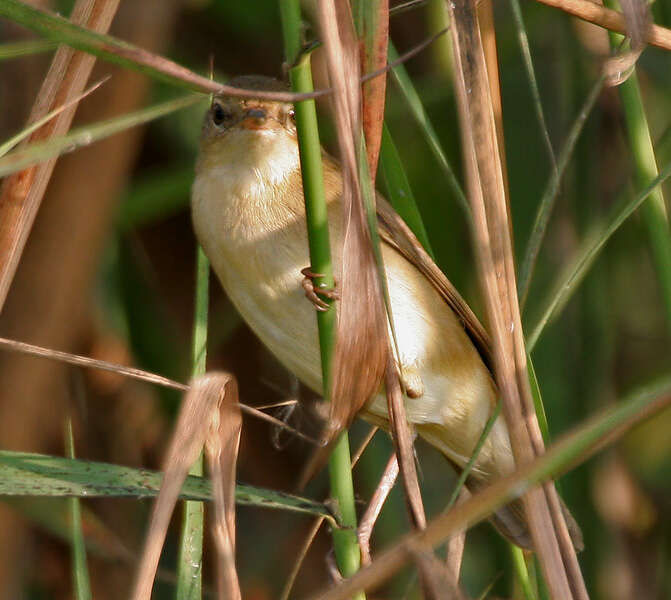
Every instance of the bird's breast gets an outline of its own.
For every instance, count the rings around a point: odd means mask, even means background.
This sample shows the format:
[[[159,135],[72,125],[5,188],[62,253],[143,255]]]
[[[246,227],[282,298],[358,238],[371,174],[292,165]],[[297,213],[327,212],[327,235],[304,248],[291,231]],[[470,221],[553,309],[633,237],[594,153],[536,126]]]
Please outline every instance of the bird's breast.
[[[288,186],[260,186],[253,182],[245,187],[214,172],[198,173],[192,192],[192,209],[194,228],[230,300],[255,333],[276,357],[311,388],[321,391],[318,337],[314,309],[303,295],[300,270],[310,264],[304,215],[287,207],[288,198],[282,196],[293,192]]]

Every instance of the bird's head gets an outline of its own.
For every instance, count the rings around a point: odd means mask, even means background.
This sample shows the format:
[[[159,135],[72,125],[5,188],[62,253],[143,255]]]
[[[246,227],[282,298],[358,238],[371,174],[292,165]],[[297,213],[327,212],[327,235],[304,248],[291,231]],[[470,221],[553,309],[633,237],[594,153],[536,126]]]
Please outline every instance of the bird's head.
[[[269,182],[277,182],[298,166],[298,153],[293,108],[291,103],[218,95],[213,99],[204,121],[201,138],[200,169],[223,169],[238,168],[243,171],[251,169],[267,177]],[[288,91],[287,85],[275,79],[256,75],[235,77],[228,85],[244,89],[271,91]]]

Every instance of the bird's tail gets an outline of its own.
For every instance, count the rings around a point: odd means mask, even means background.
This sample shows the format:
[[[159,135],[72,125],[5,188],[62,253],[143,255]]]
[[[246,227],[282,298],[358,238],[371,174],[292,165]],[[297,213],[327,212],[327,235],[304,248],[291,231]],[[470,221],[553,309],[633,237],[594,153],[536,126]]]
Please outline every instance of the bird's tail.
[[[533,551],[533,543],[522,499],[518,499],[502,507],[490,517],[490,521],[503,536],[522,548]],[[562,510],[572,542],[576,551],[581,551],[584,547],[582,532],[579,526],[562,500],[560,499]],[[467,486],[473,493],[487,483],[470,476],[467,482]]]

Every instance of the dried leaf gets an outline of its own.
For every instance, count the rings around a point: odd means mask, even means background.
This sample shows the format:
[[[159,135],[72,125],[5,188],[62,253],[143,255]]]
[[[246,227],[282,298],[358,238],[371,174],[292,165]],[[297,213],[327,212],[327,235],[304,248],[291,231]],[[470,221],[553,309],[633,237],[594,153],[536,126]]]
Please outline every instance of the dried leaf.
[[[329,74],[333,90],[333,101],[343,175],[343,212],[345,224],[341,271],[338,278],[341,297],[335,351],[332,369],[330,422],[325,437],[327,441],[333,440],[342,429],[348,426],[362,407],[380,388],[386,363],[387,347],[387,335],[382,293],[371,242],[363,201],[358,168],[359,160],[357,153],[361,132],[358,46],[354,32],[349,3],[344,0],[334,2],[319,0],[319,19],[326,51]]]
[[[420,544],[411,544],[408,549],[409,553],[416,565],[422,585],[423,596],[428,600],[464,600],[464,597],[457,586],[452,581],[446,566],[441,563],[438,559],[431,551],[430,547],[426,547]]]
[[[421,493],[418,481],[413,448],[414,435],[411,431],[406,416],[403,391],[401,389],[398,373],[390,352],[385,377],[385,381],[391,432],[403,480],[406,500],[408,504],[412,521],[415,528],[422,529],[426,528],[426,518],[422,501]]]
[[[132,596],[133,600],[149,600],[161,551],[166,535],[171,516],[181,488],[191,466],[201,451],[206,440],[210,441],[213,434],[219,430],[222,413],[222,405],[228,406],[233,403],[237,403],[237,387],[234,380],[230,375],[221,373],[211,373],[197,379],[192,383],[184,399],[173,435],[166,455],[163,483],[153,508],[146,540]],[[215,493],[223,497],[222,507],[229,499],[222,486],[215,486]],[[215,466],[219,476],[222,477],[221,466]],[[211,446],[216,449],[216,443],[212,442]],[[227,396],[233,396],[233,401]],[[227,532],[231,531],[227,525]]]
[[[217,569],[217,592],[220,599],[240,600],[241,596],[235,563],[235,478],[242,419],[238,401],[237,383],[231,378],[226,385],[226,392],[212,421],[206,444],[206,453],[209,461],[213,483],[213,490],[215,510],[215,522],[213,526],[215,545],[218,554]]]
[[[631,41],[631,47],[635,50],[641,50],[645,47],[652,20],[648,4],[646,0],[620,0],[619,4],[625,19],[627,34]]]
[[[358,529],[358,535],[362,558],[362,565],[371,564],[370,544],[369,544],[373,528],[385,502],[395,483],[399,473],[399,465],[395,452],[390,458],[366,510],[360,522]]]
[[[487,311],[493,335],[493,351],[496,380],[502,395],[504,412],[517,465],[524,465],[543,452],[543,444],[535,414],[527,373],[526,356],[517,296],[509,217],[490,88],[475,4],[472,0],[460,0],[448,4],[454,50],[456,85],[465,158],[465,165],[468,193],[473,212],[473,231]],[[571,572],[571,585],[563,561],[577,563],[573,546],[564,544],[568,535],[554,487],[550,485],[540,489],[532,489],[523,497],[532,536],[551,595],[560,598],[586,598],[586,593],[579,570]]]
[[[363,73],[370,73],[386,67],[387,63],[387,50],[389,35],[389,0],[361,0],[363,13],[360,36],[361,48],[361,68]],[[362,87],[362,106],[363,128],[366,144],[369,171],[374,185],[380,149],[383,124],[386,86],[387,76],[382,76],[366,81]]]
[[[458,589],[458,585],[460,576],[460,572],[463,556],[466,534],[466,529],[462,530],[454,534],[449,540],[447,544],[446,565],[449,580],[454,587]],[[465,487],[462,487],[457,498],[455,505],[459,505],[467,500],[471,494]]]

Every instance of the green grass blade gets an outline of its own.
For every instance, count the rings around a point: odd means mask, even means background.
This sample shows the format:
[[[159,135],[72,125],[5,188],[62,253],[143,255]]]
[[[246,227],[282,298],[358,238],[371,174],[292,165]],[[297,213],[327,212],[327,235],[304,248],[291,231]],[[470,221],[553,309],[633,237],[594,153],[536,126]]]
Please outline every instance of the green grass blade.
[[[184,507],[177,575],[176,599],[196,600],[202,597],[202,564],[204,525],[204,504],[200,501],[186,501]],[[206,371],[209,285],[209,262],[202,248],[198,245],[196,263],[196,284],[192,350],[192,377],[203,375]],[[203,473],[203,458],[202,453],[188,473],[201,477]]]
[[[518,40],[529,85],[538,122],[553,170],[557,169],[556,159],[550,138],[541,100],[540,94],[530,50],[528,38],[520,5],[519,0],[510,0],[513,18],[517,32]]]
[[[0,44],[0,61],[8,60],[50,51],[55,50],[58,46],[57,42],[49,40],[42,40],[38,39]]]
[[[549,427],[547,418],[535,370],[529,351],[527,351],[527,356],[529,377],[530,385],[534,402],[535,411],[537,416],[541,433],[545,444],[549,444],[550,438]]]
[[[457,499],[461,490],[467,479],[493,426],[501,411],[501,401],[499,400],[485,425],[472,454],[468,462],[460,474],[450,498],[445,509],[448,510],[453,506]]]
[[[632,155],[635,183],[640,190],[658,175],[658,168],[635,66],[629,77],[618,86],[625,118],[626,128]],[[642,216],[647,228],[652,255],[666,313],[667,327],[671,333],[671,232],[662,188],[658,187],[650,195],[641,208]],[[616,51],[621,47],[624,37],[609,31],[612,48]],[[619,4],[614,0],[606,0],[605,6],[617,9]]]
[[[74,597],[78,600],[90,600],[92,596],[86,555],[86,549],[82,526],[81,510],[79,497],[68,498],[70,514],[72,565],[72,577],[74,593]],[[66,443],[68,456],[73,460],[75,457],[74,442],[72,430],[72,424],[69,418],[66,425]]]
[[[644,190],[622,206],[617,208],[606,222],[596,228],[592,234],[587,236],[576,256],[560,276],[542,310],[541,315],[536,324],[530,328],[531,333],[527,339],[527,349],[530,353],[535,346],[546,325],[563,307],[587,273],[603,247],[610,238],[649,196],[655,189],[671,175],[671,162],[662,171]]]
[[[602,76],[592,88],[583,106],[570,131],[559,157],[559,161],[556,168],[553,172],[539,204],[531,234],[520,269],[518,281],[518,286],[521,308],[525,305],[528,294],[535,265],[553,208],[560,191],[561,180],[573,155],[576,144],[584,127],[585,123],[599,96],[604,84],[604,79]]]
[[[532,583],[529,576],[529,573],[523,550],[517,546],[510,544],[509,546],[513,563],[513,567],[523,595],[524,600],[537,600],[537,596],[534,591]]]
[[[12,21],[34,31],[53,42],[66,44],[74,48],[94,55],[109,62],[138,71],[152,77],[186,89],[208,93],[213,90],[214,83],[168,60],[153,55],[131,44],[107,35],[98,33],[77,25],[58,15],[32,7],[17,0],[3,0],[0,4],[0,16]]]
[[[311,270],[324,276],[315,280],[315,284],[333,288],[335,284],[333,276],[326,204],[322,170],[321,149],[318,130],[315,104],[313,100],[294,103],[305,202]],[[329,458],[329,474],[331,494],[337,501],[344,527],[332,529],[335,554],[338,567],[345,578],[359,570],[360,554],[356,532],[356,516],[348,434],[343,431]],[[286,60],[292,67],[289,72],[292,90],[298,92],[312,91],[313,87],[310,65],[309,54],[299,57],[297,53],[300,46],[301,16],[299,0],[280,0]],[[336,312],[333,306],[329,311],[317,312],[324,397],[328,399],[330,372],[335,340]],[[362,600],[366,596],[362,594],[356,597]]]
[[[43,142],[33,143],[0,158],[0,178],[9,174],[58,156],[125,130],[168,115],[176,111],[192,105],[204,99],[203,95],[188,95],[114,118],[76,129],[65,135]]]
[[[122,466],[113,464],[22,452],[0,451],[0,496],[113,497],[154,498],[158,493],[162,478],[161,472]],[[263,507],[327,517],[332,520],[332,513],[324,504],[302,497],[238,483],[236,487],[236,503],[247,506]],[[211,481],[203,477],[188,476],[179,497],[186,500],[212,501]]]
[[[412,115],[417,122],[431,149],[446,177],[449,185],[458,202],[470,218],[470,206],[441,145],[437,134],[426,112],[419,96],[404,66],[400,64],[392,69],[391,74],[409,108]],[[390,40],[388,52],[390,62],[396,60],[399,56]]]
[[[385,122],[383,128],[379,162],[379,166],[389,201],[413,232],[428,253],[435,259],[423,221],[410,186],[404,167],[392,137]]]
[[[48,122],[53,118],[94,91],[104,83],[107,78],[90,87],[75,98],[49,112],[43,117],[26,127],[7,141],[0,145],[0,157],[2,157],[23,140],[30,136],[34,132]]]

